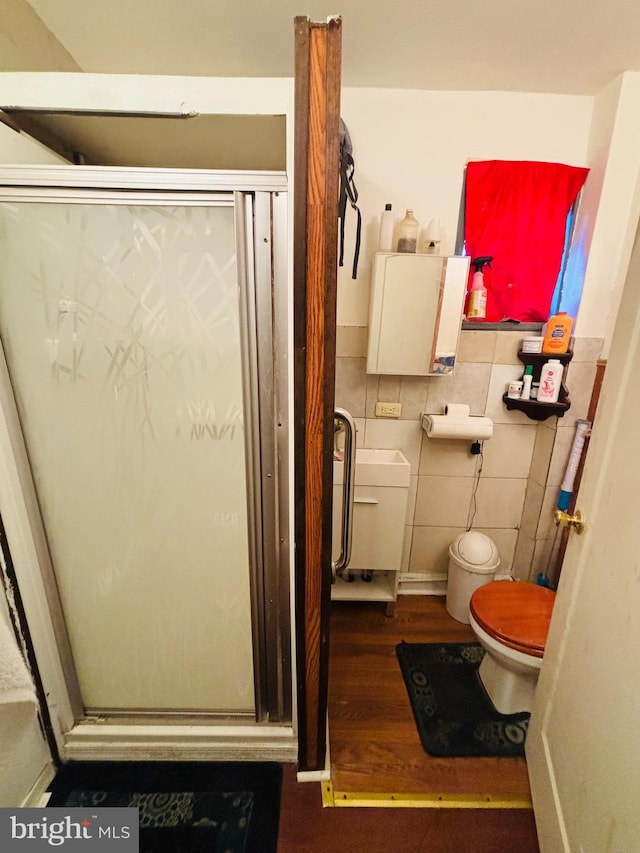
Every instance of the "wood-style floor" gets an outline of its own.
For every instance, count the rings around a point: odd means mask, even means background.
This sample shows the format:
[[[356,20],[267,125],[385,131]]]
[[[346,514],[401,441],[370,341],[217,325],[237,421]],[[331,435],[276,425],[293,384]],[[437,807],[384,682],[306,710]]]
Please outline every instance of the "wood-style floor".
[[[295,767],[284,767],[284,775],[278,853],[325,853],[330,850],[381,853],[539,853],[534,816],[530,808],[499,808],[499,797],[529,797],[525,762],[519,759],[433,759],[422,750],[394,650],[398,642],[474,641],[471,630],[448,616],[442,597],[402,596],[391,619],[384,618],[384,605],[340,602],[332,604],[329,717],[332,776],[335,803],[342,794],[403,794],[426,797],[468,794],[491,800],[491,808],[383,808],[389,797],[377,807],[322,808],[320,784],[296,782]],[[362,798],[348,796],[348,806],[365,803]]]
[[[523,804],[530,800],[530,792],[525,760],[517,758],[433,758],[423,752],[394,647],[400,642],[475,642],[471,629],[450,617],[445,608],[445,598],[436,596],[400,596],[393,617],[386,617],[383,603],[336,602],[332,603],[329,696],[329,734],[333,791],[338,796],[367,793],[397,795],[402,799],[419,798],[468,799],[495,805]]]

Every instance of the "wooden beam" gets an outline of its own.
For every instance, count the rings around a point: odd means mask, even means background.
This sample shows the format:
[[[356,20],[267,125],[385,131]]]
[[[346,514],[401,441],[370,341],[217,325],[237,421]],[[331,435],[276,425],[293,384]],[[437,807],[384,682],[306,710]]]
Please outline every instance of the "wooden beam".
[[[296,45],[294,279],[294,358],[296,597],[299,745],[299,767],[303,770],[323,769],[325,761],[331,571],[332,464],[335,363],[335,325],[336,321],[341,23],[339,17],[319,25],[299,16],[295,21]]]

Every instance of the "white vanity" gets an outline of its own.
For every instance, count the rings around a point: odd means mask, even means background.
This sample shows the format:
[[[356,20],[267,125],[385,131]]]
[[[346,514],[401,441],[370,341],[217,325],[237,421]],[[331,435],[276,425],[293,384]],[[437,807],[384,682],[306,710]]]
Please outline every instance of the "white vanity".
[[[397,597],[398,575],[400,571],[410,479],[410,464],[399,450],[357,448],[356,455],[351,555],[350,562],[332,586],[332,600],[380,601],[388,603],[387,613],[391,612]],[[333,510],[333,545],[334,555],[339,549],[344,463],[338,459],[334,460]]]

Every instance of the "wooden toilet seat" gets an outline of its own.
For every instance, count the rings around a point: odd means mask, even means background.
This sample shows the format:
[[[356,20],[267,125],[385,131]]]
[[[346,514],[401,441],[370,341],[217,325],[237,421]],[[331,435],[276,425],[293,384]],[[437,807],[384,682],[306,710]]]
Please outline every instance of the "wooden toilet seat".
[[[502,644],[517,651],[539,658],[543,656],[556,593],[547,588],[526,582],[494,581],[479,588],[471,596],[470,611],[478,625],[490,636]]]

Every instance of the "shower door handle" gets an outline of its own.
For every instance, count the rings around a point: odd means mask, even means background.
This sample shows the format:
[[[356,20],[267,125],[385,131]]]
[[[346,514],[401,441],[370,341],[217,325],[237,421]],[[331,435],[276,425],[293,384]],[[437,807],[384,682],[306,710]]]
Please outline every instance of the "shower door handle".
[[[351,556],[355,471],[356,449],[356,430],[354,421],[350,413],[343,409],[337,408],[334,413],[334,420],[341,424],[345,433],[342,509],[341,518],[340,554],[336,560],[332,562],[332,583],[335,583],[336,577],[340,575],[348,565]]]

